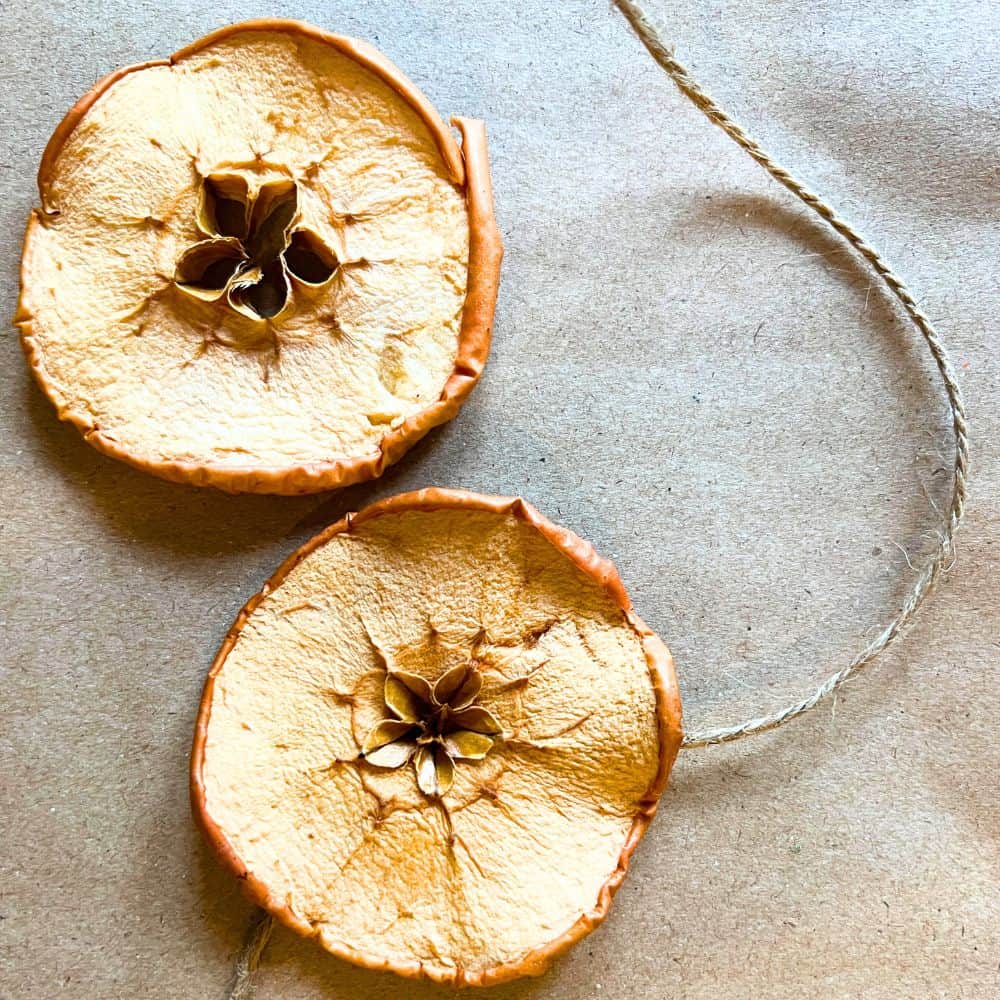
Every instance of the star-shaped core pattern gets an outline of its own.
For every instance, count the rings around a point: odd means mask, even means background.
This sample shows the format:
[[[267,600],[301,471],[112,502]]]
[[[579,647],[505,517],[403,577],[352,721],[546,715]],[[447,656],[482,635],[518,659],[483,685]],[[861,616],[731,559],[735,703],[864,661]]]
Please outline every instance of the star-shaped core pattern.
[[[361,754],[370,765],[386,768],[399,768],[413,760],[418,784],[424,795],[440,798],[453,784],[456,760],[481,760],[490,752],[501,732],[501,726],[490,712],[475,703],[483,684],[482,676],[474,665],[453,666],[432,685],[424,678],[408,672],[396,670],[387,674],[384,687],[384,703],[392,717],[384,719],[375,725],[364,741]]]
[[[335,254],[315,232],[298,224],[298,187],[289,179],[266,181],[253,192],[243,175],[216,173],[204,178],[196,220],[199,231],[207,237],[185,250],[176,264],[175,281],[179,288],[202,301],[214,302],[224,298],[231,309],[251,320],[268,320],[283,311],[291,299],[293,282],[316,288],[330,280],[340,265]]]

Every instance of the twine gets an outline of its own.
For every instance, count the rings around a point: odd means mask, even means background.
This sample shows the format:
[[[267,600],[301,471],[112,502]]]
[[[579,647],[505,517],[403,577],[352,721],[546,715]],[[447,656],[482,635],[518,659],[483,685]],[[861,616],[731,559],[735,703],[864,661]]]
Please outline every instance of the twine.
[[[952,501],[939,529],[939,541],[896,614],[876,637],[843,668],[827,677],[813,693],[777,711],[730,725],[686,733],[682,743],[684,749],[727,743],[772,730],[811,710],[881,654],[910,622],[944,570],[953,551],[953,539],[964,511],[969,461],[968,427],[961,392],[944,344],[927,316],[921,310],[904,282],[873,247],[827,203],[778,163],[702,90],[668,48],[641,7],[629,0],[614,1],[658,65],[665,70],[682,94],[745,151],[774,178],[828,224],[868,262],[926,341],[941,377],[951,414],[955,443]]]
[[[943,517],[937,545],[896,614],[881,631],[847,666],[829,676],[808,696],[772,713],[723,727],[699,730],[684,735],[682,745],[684,749],[727,743],[773,730],[816,707],[819,703],[877,658],[912,620],[945,568],[953,549],[953,539],[964,512],[969,462],[968,428],[961,392],[945,347],[937,331],[915,301],[905,283],[871,245],[827,203],[778,163],[703,91],[664,43],[642,8],[628,0],[614,1],[658,65],[665,70],[681,92],[775,179],[825,221],[865,259],[905,311],[926,342],[940,374],[951,413],[955,447],[952,499],[948,513]],[[275,920],[267,913],[254,917],[236,961],[227,1000],[250,1000],[253,993],[253,977],[272,932]]]
[[[243,944],[237,957],[229,991],[227,995],[228,1000],[251,1000],[254,990],[253,977],[260,963],[263,952],[269,940],[274,927],[274,918],[269,914],[257,910],[248,930]]]

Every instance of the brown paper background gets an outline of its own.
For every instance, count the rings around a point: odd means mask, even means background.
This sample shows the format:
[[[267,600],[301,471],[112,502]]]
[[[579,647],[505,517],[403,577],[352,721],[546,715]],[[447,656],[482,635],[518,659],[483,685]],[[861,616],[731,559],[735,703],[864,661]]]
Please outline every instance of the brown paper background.
[[[728,721],[784,703],[845,662],[891,612],[936,524],[932,503],[945,504],[951,453],[944,408],[924,349],[848,253],[678,96],[607,3],[192,2],[5,2],[0,63],[0,313],[13,315],[22,224],[36,197],[32,178],[46,139],[66,109],[99,77],[121,65],[165,55],[217,25],[249,16],[284,13],[375,42],[407,71],[443,112],[480,116],[489,123],[499,216],[507,251],[492,363],[464,412],[376,484],[312,499],[236,498],[164,484],[99,456],[60,423],[29,379],[13,332],[2,340],[2,718],[0,744],[0,996],[6,999],[221,997],[250,911],[205,851],[188,817],[185,767],[196,704],[207,665],[236,611],[290,549],[348,509],[404,489],[436,484],[523,495],[616,561],[639,609],[677,656],[688,724]],[[951,347],[973,418],[974,485],[955,568],[904,642],[836,700],[780,732],[736,747],[682,753],[661,809],[606,924],[543,979],[492,990],[492,1000],[700,997],[992,997],[1000,988],[998,926],[998,495],[999,491],[998,16],[990,2],[652,3],[693,74],[773,152],[857,224],[904,274]],[[349,968],[281,929],[264,959],[258,998],[431,999],[443,991]]]

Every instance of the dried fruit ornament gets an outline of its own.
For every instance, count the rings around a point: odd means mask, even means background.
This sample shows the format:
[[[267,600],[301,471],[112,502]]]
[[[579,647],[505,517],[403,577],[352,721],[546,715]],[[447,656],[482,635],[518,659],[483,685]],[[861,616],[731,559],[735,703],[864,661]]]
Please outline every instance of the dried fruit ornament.
[[[452,418],[481,374],[488,352],[501,258],[482,122],[458,119],[462,148],[415,85],[369,45],[292,21],[262,20],[220,29],[165,60],[122,69],[97,84],[68,114],[49,141],[38,173],[41,208],[31,213],[25,240],[17,321],[31,369],[60,414],[104,453],[165,478],[234,491],[308,493],[376,477],[431,428]]]
[[[406,494],[346,517],[293,554],[242,611],[216,658],[203,693],[191,764],[192,806],[210,844],[268,914],[250,934],[231,995],[243,997],[274,917],[356,964],[459,985],[486,985],[544,971],[551,959],[600,923],[654,812],[678,750],[763,733],[803,713],[874,659],[905,627],[941,572],[964,506],[969,449],[961,396],[941,340],[900,279],[848,223],[774,161],[692,81],[633,2],[616,0],[637,33],[684,94],[869,262],[930,346],[951,406],[956,442],[953,496],[937,548],[884,632],[808,697],[769,716],[682,736],[679,693],[669,651],[635,614],[616,571],[585,542],[520,501],[441,489]],[[80,102],[53,136],[39,175],[43,206],[28,223],[20,316],[26,350],[44,390],[97,447],[160,475],[235,489],[305,492],[376,475],[427,429],[452,415],[485,363],[500,257],[481,125],[461,120],[462,152],[413,85],[369,47],[291,22],[266,21],[218,31],[166,61],[114,74]]]
[[[254,900],[284,923],[356,964],[461,985],[485,985],[543,971],[551,959],[601,922],[660,797],[681,740],[679,695],[670,654],[634,613],[614,567],[574,534],[551,523],[523,501],[433,488],[383,501],[337,523],[293,554],[242,611],[215,661],[203,696],[192,759],[192,798],[196,817],[216,852]]]

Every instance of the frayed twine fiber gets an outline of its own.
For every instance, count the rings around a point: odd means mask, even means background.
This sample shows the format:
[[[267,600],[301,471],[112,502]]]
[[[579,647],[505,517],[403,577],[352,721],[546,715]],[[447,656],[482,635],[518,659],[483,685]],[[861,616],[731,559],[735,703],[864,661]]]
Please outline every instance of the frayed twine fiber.
[[[254,992],[254,975],[260,963],[263,952],[270,938],[274,925],[274,917],[262,911],[256,911],[236,961],[227,1000],[251,1000]]]

